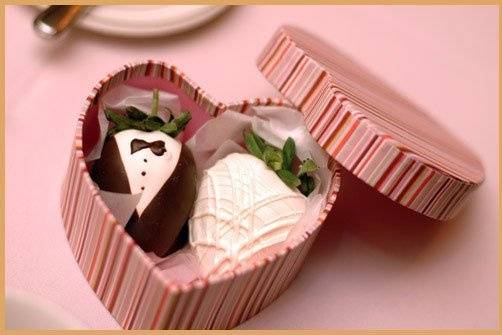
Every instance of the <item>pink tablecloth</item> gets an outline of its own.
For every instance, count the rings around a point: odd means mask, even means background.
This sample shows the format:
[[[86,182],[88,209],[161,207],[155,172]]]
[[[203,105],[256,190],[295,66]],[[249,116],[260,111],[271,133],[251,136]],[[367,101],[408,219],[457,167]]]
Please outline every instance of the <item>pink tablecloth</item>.
[[[246,328],[490,328],[498,327],[498,158],[498,10],[496,6],[473,7],[293,7],[236,7],[209,26],[177,37],[148,40],[113,39],[75,30],[67,41],[55,43],[39,40],[31,30],[32,8],[6,7],[6,283],[46,297],[67,309],[91,328],[116,328],[117,324],[94,295],[76,265],[65,238],[59,213],[59,193],[77,117],[90,88],[109,71],[125,63],[150,58],[175,63],[214,96],[225,102],[245,97],[278,95],[254,67],[255,58],[278,26],[283,23],[297,24],[321,35],[384,78],[427,109],[479,154],[486,169],[486,181],[457,219],[440,226],[392,203],[347,174],[343,175],[341,195],[300,275],[278,301],[241,327]]]

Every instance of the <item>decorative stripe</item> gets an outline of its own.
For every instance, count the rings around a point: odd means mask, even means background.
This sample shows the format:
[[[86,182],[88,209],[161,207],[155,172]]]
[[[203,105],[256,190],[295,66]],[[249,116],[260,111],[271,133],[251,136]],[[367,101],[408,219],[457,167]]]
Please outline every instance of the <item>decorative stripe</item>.
[[[265,261],[247,266],[230,273],[223,278],[211,278],[197,281],[189,285],[174,285],[163,277],[162,273],[125,232],[105,205],[88,173],[82,150],[82,130],[85,116],[79,118],[66,176],[62,186],[61,209],[64,225],[70,246],[81,269],[93,290],[121,326],[126,329],[198,329],[231,328],[248,319],[273,302],[289,285],[299,270],[307,253],[336,198],[340,182],[338,167],[331,159],[328,166],[334,172],[329,199],[312,230]],[[162,62],[149,61],[124,66],[101,81],[92,91],[84,104],[84,116],[89,107],[94,105],[104,93],[131,78],[143,77],[162,78],[173,83],[192,99],[210,115],[216,116],[230,109],[245,112],[253,105],[289,105],[280,99],[255,99],[227,106],[213,101],[201,88],[193,83],[177,69]]]
[[[293,29],[280,29],[267,46],[258,60],[258,66],[266,78],[285,96],[304,113],[307,125],[313,136],[326,151],[341,165],[378,191],[402,205],[432,218],[442,220],[450,219],[459,210],[465,199],[478,185],[467,180],[462,180],[427,164],[418,156],[406,150],[388,135],[373,124],[359,111],[359,107],[349,99],[356,101],[354,97],[349,98],[337,88],[331,74],[325,71],[325,66],[319,63],[312,57],[313,51],[307,52],[297,44],[291,35]],[[407,179],[411,166],[423,173],[420,177]],[[431,197],[431,190],[437,190],[439,180],[443,187]],[[326,55],[316,55],[327,62]],[[364,102],[357,100],[359,106],[364,106]],[[303,33],[295,32],[298,36]]]

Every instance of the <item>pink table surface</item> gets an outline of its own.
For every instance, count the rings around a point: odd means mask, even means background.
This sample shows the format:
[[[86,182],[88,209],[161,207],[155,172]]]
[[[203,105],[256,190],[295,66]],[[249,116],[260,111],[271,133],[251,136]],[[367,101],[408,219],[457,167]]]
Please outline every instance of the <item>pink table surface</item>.
[[[61,305],[92,328],[118,328],[116,323],[90,289],[73,258],[65,237],[59,211],[59,193],[77,117],[90,88],[108,72],[128,62],[150,58],[173,62],[215,97],[223,101],[234,101],[245,97],[278,96],[277,91],[265,81],[255,66],[255,58],[277,27],[284,23],[296,24],[319,34],[359,61],[426,108],[479,155],[486,169],[486,180],[456,220],[439,225],[396,205],[348,174],[343,174],[341,194],[303,269],[290,288],[271,306],[244,324],[240,328],[333,328],[342,329],[397,328],[433,329],[440,328],[498,328],[499,229],[498,151],[498,8],[494,6],[474,7],[398,7],[384,6],[302,7],[253,6],[235,8],[207,27],[177,37],[137,40],[109,38],[75,30],[67,41],[52,43],[38,39],[31,30],[32,8],[6,7],[6,284],[36,293]]]

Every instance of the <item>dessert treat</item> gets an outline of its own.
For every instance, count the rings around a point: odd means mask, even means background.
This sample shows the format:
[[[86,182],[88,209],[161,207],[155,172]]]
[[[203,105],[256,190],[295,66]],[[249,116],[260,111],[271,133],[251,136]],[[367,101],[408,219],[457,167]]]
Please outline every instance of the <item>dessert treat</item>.
[[[190,233],[190,242],[199,259],[203,276],[231,270],[243,262],[268,248],[285,241],[292,228],[297,224],[306,211],[306,197],[315,187],[314,179],[310,174],[315,171],[315,163],[311,160],[298,166],[298,171],[296,175],[292,172],[293,160],[295,156],[293,139],[288,139],[282,151],[266,143],[258,136],[251,132],[245,132],[246,145],[252,154],[244,153],[232,153],[217,161],[215,165],[204,171],[193,213],[189,221]],[[302,185],[306,195],[299,191]]]
[[[61,204],[64,226],[72,252],[90,286],[123,329],[216,329],[231,328],[256,314],[284,291],[298,272],[305,257],[335,199],[339,181],[336,165],[328,165],[328,157],[309,135],[300,113],[273,100],[255,100],[237,105],[214,104],[204,91],[187,80],[184,74],[161,63],[148,62],[137,65],[127,65],[118,72],[103,79],[88,98],[84,117],[79,119],[63,189]],[[194,117],[182,138],[191,137],[184,143],[193,155],[196,166],[198,180],[202,180],[203,172],[214,166],[217,161],[235,152],[245,152],[242,137],[243,130],[251,129],[275,146],[281,147],[289,135],[295,140],[299,158],[312,157],[320,168],[315,174],[315,189],[305,200],[305,211],[300,220],[293,225],[286,240],[241,261],[236,268],[220,276],[211,276],[208,281],[203,277],[197,252],[189,245],[164,257],[158,257],[152,252],[145,253],[123,229],[143,193],[135,194],[99,191],[88,174],[101,163],[104,144],[132,130],[153,135],[156,131],[165,132],[177,125],[163,109],[169,108],[176,115],[180,115],[181,107],[189,108]],[[159,99],[158,116],[164,121],[157,124],[154,113],[137,113],[126,106],[134,106],[145,112],[149,111],[152,85],[163,87]],[[164,141],[166,152],[173,150],[167,139],[140,137],[145,142]],[[144,92],[133,92],[129,95],[121,89],[125,86],[150,90],[145,97]],[[133,157],[150,150],[135,142]],[[134,103],[128,96],[140,96],[141,105]],[[295,196],[305,197],[294,189],[286,186],[286,191],[293,191]],[[161,146],[151,144],[158,153],[164,152]],[[96,156],[89,158],[88,153],[95,149]],[[167,102],[163,97],[173,98],[174,103]],[[135,140],[135,135],[129,134],[129,141]],[[115,153],[121,156],[116,142]],[[278,174],[268,167],[274,178]],[[174,131],[169,137],[179,138]],[[104,106],[113,110],[104,113]],[[152,158],[162,157],[152,152]]]
[[[196,189],[196,171],[192,154],[188,148],[174,138],[190,120],[189,113],[183,113],[177,118],[165,122],[157,116],[156,98],[158,91],[154,96],[152,111],[149,115],[137,109],[128,107],[125,115],[109,110],[105,110],[106,117],[115,124],[110,130],[99,159],[94,163],[91,173],[92,178],[103,191],[133,194],[142,194],[133,214],[125,226],[126,230],[141,248],[147,252],[153,251],[156,255],[162,257],[181,247],[187,241],[187,230],[186,223],[195,199]]]

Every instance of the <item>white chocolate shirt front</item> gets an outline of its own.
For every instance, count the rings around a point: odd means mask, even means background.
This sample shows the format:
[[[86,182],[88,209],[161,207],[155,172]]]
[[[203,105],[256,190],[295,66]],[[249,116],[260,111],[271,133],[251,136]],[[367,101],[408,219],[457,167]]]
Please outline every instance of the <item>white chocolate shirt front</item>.
[[[132,194],[143,193],[136,207],[138,215],[141,215],[144,210],[157,194],[170,177],[174,170],[178,162],[181,151],[181,143],[161,131],[145,132],[139,130],[132,129],[118,132],[114,137],[116,141]],[[131,142],[135,139],[142,140],[150,143],[156,141],[164,141],[166,151],[160,156],[155,155],[150,148],[144,148],[131,154]]]
[[[249,154],[233,153],[220,160],[212,167],[204,171],[194,208],[193,214],[189,221],[190,237],[190,242],[198,257],[204,276],[214,273],[222,273],[233,268],[243,261],[263,250],[286,240],[289,233],[295,224],[301,219],[306,209],[306,199],[300,192],[291,190],[264,162]]]

